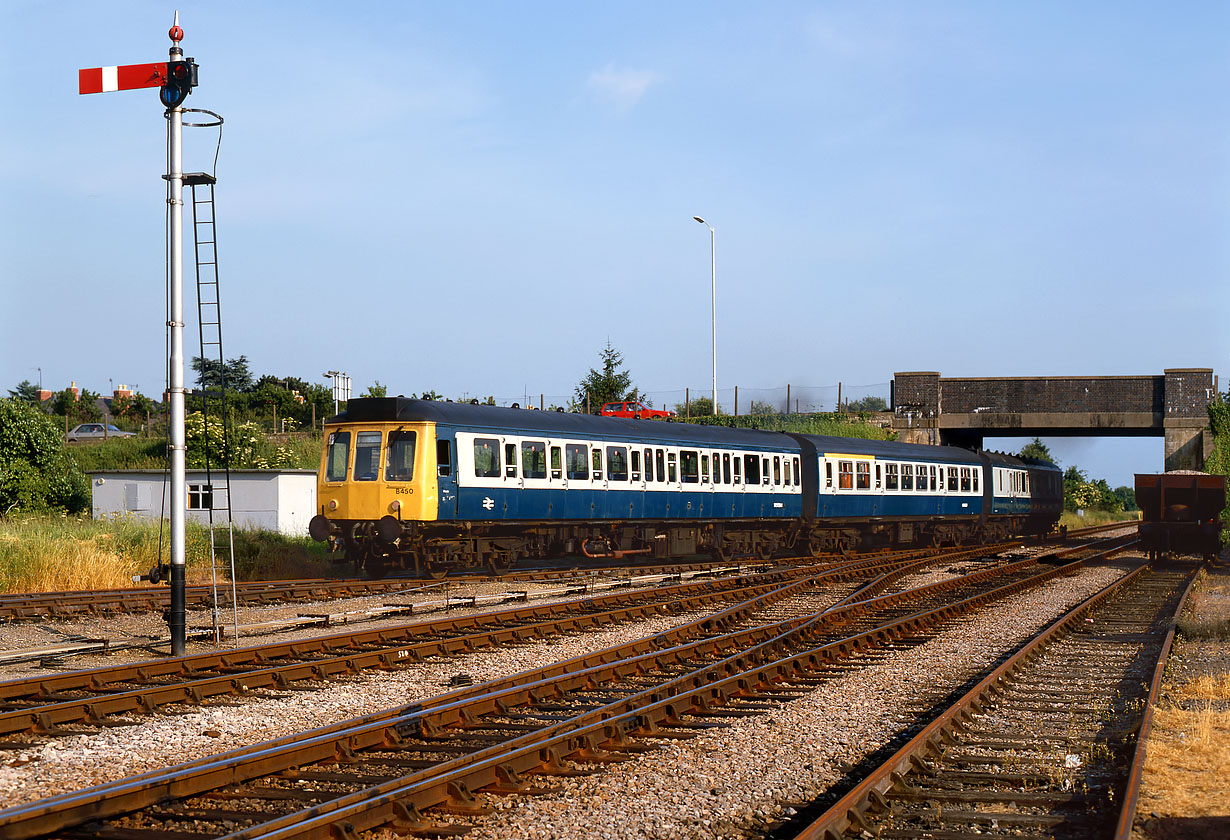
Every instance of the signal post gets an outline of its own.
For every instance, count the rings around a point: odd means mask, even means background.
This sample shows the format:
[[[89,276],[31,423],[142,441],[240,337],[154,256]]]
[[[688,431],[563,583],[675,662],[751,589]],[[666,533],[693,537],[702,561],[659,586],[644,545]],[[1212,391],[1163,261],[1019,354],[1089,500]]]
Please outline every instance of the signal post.
[[[197,68],[192,58],[185,59],[179,45],[184,36],[176,11],[173,25],[167,34],[172,41],[167,62],[86,69],[79,71],[79,93],[84,94],[152,87],[158,87],[167,120],[168,144],[167,201],[169,208],[169,243],[170,255],[167,326],[170,331],[169,371],[170,431],[168,450],[170,463],[170,565],[171,605],[168,615],[172,655],[179,656],[186,652],[186,575],[185,524],[187,504],[183,320],[182,232],[183,188],[182,153],[183,101],[197,84]]]

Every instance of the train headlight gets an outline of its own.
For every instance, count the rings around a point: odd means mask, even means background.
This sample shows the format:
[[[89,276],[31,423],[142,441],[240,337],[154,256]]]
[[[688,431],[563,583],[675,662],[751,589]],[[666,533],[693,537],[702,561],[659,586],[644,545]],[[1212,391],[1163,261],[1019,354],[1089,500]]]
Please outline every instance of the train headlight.
[[[337,500],[330,500],[327,504],[328,510],[333,511],[337,509],[338,505]]]
[[[391,513],[397,513],[401,508],[400,500],[394,500],[389,504],[389,509]]]

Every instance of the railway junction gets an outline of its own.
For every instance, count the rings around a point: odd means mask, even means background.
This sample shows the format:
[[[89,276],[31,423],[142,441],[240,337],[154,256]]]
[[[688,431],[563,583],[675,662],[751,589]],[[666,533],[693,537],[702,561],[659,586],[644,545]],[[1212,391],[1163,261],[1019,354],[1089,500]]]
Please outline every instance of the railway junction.
[[[167,657],[157,644],[38,657],[12,656],[22,638],[39,641],[40,625],[13,613],[4,628],[9,657],[0,662],[0,837],[206,838],[466,836],[479,837],[735,837],[974,836],[1128,837],[1130,833],[1145,730],[1174,621],[1198,568],[1194,562],[1147,563],[1131,527],[1072,535],[1067,544],[1020,542],[755,564],[554,573],[551,581],[456,581],[385,581],[344,601],[344,585],[255,590],[243,608],[244,645],[226,648],[202,639],[184,657]],[[51,618],[67,633],[75,622],[157,622],[151,614],[99,610]],[[367,616],[352,627],[289,620],[306,606]]]

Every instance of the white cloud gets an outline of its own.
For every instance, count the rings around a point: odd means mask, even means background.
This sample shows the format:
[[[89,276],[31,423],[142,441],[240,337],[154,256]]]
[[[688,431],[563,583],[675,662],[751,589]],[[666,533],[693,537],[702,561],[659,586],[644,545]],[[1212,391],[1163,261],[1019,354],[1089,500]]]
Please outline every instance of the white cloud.
[[[618,69],[612,64],[607,64],[602,70],[591,73],[588,80],[589,87],[594,90],[600,98],[610,101],[619,110],[626,111],[635,106],[650,86],[660,81],[663,77],[654,71],[642,70]]]

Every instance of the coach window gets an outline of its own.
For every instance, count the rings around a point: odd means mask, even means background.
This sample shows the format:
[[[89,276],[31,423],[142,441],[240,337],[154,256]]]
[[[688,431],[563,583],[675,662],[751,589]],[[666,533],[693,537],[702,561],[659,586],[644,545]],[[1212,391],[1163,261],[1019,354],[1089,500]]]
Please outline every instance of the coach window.
[[[527,479],[545,479],[547,475],[546,450],[545,442],[539,441],[523,441],[521,445],[522,461],[522,476]]]
[[[781,485],[782,481],[781,470],[781,460],[779,456],[773,456],[773,485]]]
[[[411,481],[413,477],[415,450],[416,433],[412,431],[396,430],[389,433],[386,458],[385,481]]]
[[[566,466],[566,475],[569,480],[588,480],[588,458],[587,447],[582,444],[565,444]]]
[[[557,480],[562,478],[562,451],[560,446],[551,446],[550,451],[551,479]]]
[[[961,468],[960,481],[960,486],[961,492],[967,493],[971,491],[971,481],[970,468]]]
[[[609,481],[628,481],[628,459],[627,447],[619,446],[607,446],[607,469]]]
[[[770,458],[767,456],[762,456],[762,484],[766,486],[770,485]]]
[[[870,464],[865,461],[860,461],[856,463],[856,489],[861,490],[866,490],[870,489]]]
[[[937,467],[933,465],[929,467],[930,475],[930,489],[933,493],[942,487],[942,471],[940,471],[940,483],[937,487]]]
[[[381,432],[359,432],[356,439],[354,477],[356,481],[375,481],[379,475],[379,461],[381,437]]]
[[[854,470],[852,461],[838,461],[838,467],[839,489],[844,490],[853,489],[854,484],[853,475]]]
[[[948,492],[953,493],[958,492],[959,483],[958,474],[958,468],[949,466],[948,469],[948,480],[947,482]]]
[[[738,485],[742,484],[741,468],[742,462],[741,458],[738,454],[732,455],[733,475],[733,484]]]
[[[744,456],[745,476],[745,482],[747,486],[760,485],[760,461],[759,456],[753,454]]]
[[[972,477],[972,488],[975,493],[979,492],[979,477],[980,469],[974,469]]]
[[[793,482],[795,486],[799,486],[801,484],[800,465],[800,460],[797,456],[792,459],[793,467],[793,475],[794,477]]]
[[[592,451],[592,467],[593,471],[592,476],[593,480],[598,481],[602,480],[602,456],[601,447],[595,446]]]
[[[345,481],[349,457],[350,432],[334,432],[329,434],[326,465],[326,481],[333,482]]]
[[[631,452],[631,477],[632,481],[641,481],[641,451],[634,449]]]
[[[451,462],[451,448],[449,440],[440,438],[437,442],[437,468],[439,477],[448,477],[452,475]]]
[[[656,456],[655,460],[656,466],[656,478],[659,483],[663,483],[666,481],[665,464],[665,457],[663,449],[659,448],[656,451]]]
[[[832,463],[826,460],[824,465],[825,467],[825,484],[826,488],[831,488],[833,485],[833,467]]]
[[[891,491],[896,491],[899,487],[899,466],[894,463],[885,464],[885,489]]]
[[[901,464],[901,491],[913,491],[913,464]]]
[[[517,478],[517,448],[515,443],[509,443],[505,445],[505,467],[506,477],[513,478]]]
[[[875,467],[875,487],[878,491],[882,486],[882,465],[876,462]]]
[[[498,439],[474,438],[474,473],[476,477],[500,477],[499,444]]]
[[[731,465],[731,461],[729,453],[722,453],[722,460],[723,483],[729,486],[732,482]]]
[[[698,457],[696,451],[682,450],[679,457],[680,470],[683,483],[697,483],[698,479]]]
[[[667,452],[668,480],[671,484],[676,483],[677,479],[677,471],[676,454],[673,452]]]
[[[708,484],[710,475],[710,455],[704,452],[701,456],[701,483]]]

